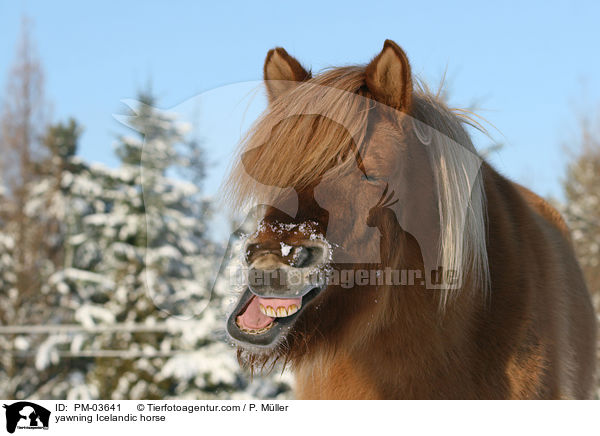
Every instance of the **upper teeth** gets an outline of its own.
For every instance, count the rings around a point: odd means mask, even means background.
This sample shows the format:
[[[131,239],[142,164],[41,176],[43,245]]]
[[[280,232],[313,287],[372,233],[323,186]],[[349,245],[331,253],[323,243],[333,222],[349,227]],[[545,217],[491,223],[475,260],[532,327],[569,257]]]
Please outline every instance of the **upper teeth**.
[[[289,316],[293,314],[299,310],[299,308],[297,305],[293,304],[287,307],[281,306],[277,307],[276,309],[271,306],[263,306],[261,303],[259,306],[260,311],[264,314],[271,317],[284,317]]]

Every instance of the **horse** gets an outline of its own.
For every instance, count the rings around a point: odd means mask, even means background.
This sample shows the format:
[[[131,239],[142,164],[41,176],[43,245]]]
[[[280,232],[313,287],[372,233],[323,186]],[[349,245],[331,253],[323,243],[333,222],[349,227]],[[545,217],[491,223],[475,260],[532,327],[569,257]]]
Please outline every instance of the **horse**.
[[[227,321],[227,332],[237,347],[239,364],[252,371],[273,369],[276,364],[290,365],[296,378],[295,395],[300,399],[589,399],[594,381],[596,328],[594,312],[566,225],[558,211],[540,196],[501,175],[475,150],[466,126],[475,120],[463,111],[448,108],[444,101],[414,77],[406,54],[394,41],[386,40],[380,53],[365,65],[332,68],[314,75],[281,47],[268,51],[263,72],[269,106],[243,140],[227,181],[227,198],[237,207],[260,204],[256,227],[244,243],[242,258],[248,279]]]

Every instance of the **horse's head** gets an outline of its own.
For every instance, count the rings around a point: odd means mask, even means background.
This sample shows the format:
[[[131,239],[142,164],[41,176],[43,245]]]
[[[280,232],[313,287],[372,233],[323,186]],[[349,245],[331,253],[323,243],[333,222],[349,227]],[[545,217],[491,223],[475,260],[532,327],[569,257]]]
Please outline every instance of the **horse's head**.
[[[429,101],[414,91],[409,63],[404,52],[394,42],[386,41],[382,52],[365,67],[336,68],[314,77],[282,49],[270,50],[264,68],[269,108],[250,133],[243,145],[239,164],[234,168],[230,182],[231,194],[242,203],[250,199],[268,204],[255,231],[246,242],[243,259],[248,269],[248,285],[228,321],[228,332],[251,356],[266,359],[280,357],[295,359],[307,351],[314,340],[334,341],[344,331],[355,328],[366,334],[386,321],[381,308],[396,303],[384,290],[400,284],[387,282],[382,274],[386,268],[417,272],[416,282],[405,283],[411,290],[424,289],[427,273],[441,263],[453,265],[440,247],[451,236],[456,238],[456,229],[449,235],[449,219],[442,205],[454,211],[456,199],[441,187],[439,172],[446,178],[458,174],[450,183],[463,183],[464,168],[440,168],[434,147],[436,129],[441,129],[455,140],[469,140],[463,130],[455,126],[454,118],[437,115],[435,129],[429,127]],[[435,305],[431,293],[421,293],[416,297],[424,304]]]

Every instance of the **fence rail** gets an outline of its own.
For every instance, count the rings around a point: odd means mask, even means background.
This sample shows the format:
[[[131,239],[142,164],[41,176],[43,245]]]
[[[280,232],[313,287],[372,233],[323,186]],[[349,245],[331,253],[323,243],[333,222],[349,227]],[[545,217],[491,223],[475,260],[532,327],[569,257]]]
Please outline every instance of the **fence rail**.
[[[84,350],[75,352],[67,351],[57,351],[57,354],[60,359],[67,358],[114,358],[127,359],[150,358],[165,358],[185,354],[190,354],[198,352],[198,350],[178,350],[162,351],[148,352],[140,351],[118,350],[98,350],[82,351]],[[35,358],[37,354],[34,352],[16,352],[14,353],[17,357],[24,358]]]
[[[119,323],[103,325],[85,326],[78,324],[46,325],[16,325],[0,326],[0,335],[29,334],[44,334],[67,333],[106,333],[121,332],[130,333],[145,332],[152,333],[175,332],[184,328],[188,328],[193,327],[196,321],[183,321],[176,324],[170,323],[168,324],[164,323],[149,325],[130,323]]]

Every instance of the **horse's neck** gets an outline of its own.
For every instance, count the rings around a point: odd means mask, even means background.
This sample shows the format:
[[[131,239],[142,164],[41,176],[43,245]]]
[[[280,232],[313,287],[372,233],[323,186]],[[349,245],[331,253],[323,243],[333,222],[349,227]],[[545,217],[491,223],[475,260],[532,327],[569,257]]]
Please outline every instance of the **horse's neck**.
[[[465,311],[470,301],[455,299],[441,315],[436,303],[427,302],[425,298],[407,295],[408,292],[432,292],[426,290],[390,288],[381,293],[381,298],[354,324],[347,327],[345,334],[338,339],[339,343],[323,342],[296,366],[298,389],[297,395],[301,398],[364,398],[419,397],[428,380],[451,367],[465,365],[469,354],[470,339],[466,335],[470,321]]]

